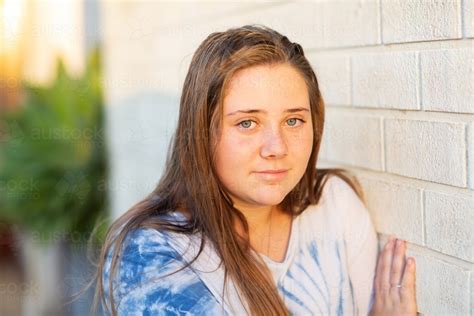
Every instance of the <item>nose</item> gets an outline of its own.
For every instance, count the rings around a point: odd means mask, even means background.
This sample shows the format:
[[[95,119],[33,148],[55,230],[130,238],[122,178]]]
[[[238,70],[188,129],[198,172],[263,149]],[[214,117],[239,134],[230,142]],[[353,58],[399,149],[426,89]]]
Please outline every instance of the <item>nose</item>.
[[[263,139],[263,143],[261,149],[261,156],[265,158],[278,158],[286,156],[288,152],[288,148],[283,134],[279,128],[274,128],[270,127],[265,130]]]

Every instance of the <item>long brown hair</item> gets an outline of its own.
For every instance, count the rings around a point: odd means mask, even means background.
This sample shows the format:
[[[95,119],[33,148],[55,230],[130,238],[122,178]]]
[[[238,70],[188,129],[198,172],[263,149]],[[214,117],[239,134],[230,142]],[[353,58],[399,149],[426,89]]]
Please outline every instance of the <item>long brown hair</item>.
[[[294,215],[300,214],[311,204],[317,204],[329,175],[337,175],[347,182],[364,202],[362,191],[356,178],[343,169],[315,169],[322,138],[324,122],[324,104],[315,74],[301,46],[271,28],[254,24],[212,33],[202,42],[193,56],[182,90],[178,125],[171,143],[164,172],[156,188],[145,198],[132,207],[113,223],[109,229],[102,249],[96,274],[97,282],[95,304],[100,300],[102,304],[112,315],[116,315],[112,283],[122,244],[128,232],[143,227],[192,234],[198,232],[202,234],[200,254],[206,242],[210,242],[222,261],[225,269],[225,281],[229,278],[234,282],[241,298],[247,303],[249,315],[290,315],[273,282],[270,272],[263,262],[252,256],[248,236],[248,224],[243,214],[233,206],[232,202],[218,178],[214,166],[213,145],[219,135],[219,127],[225,92],[234,73],[244,68],[265,64],[287,63],[292,66],[304,77],[309,93],[314,136],[312,152],[305,173],[293,190],[285,197],[280,206],[284,211]],[[184,225],[175,225],[156,215],[165,214],[172,210],[179,210],[188,215],[189,219]],[[107,255],[113,249],[109,283],[103,284],[104,265]],[[245,232],[244,237],[238,235],[234,223],[239,220]],[[108,286],[108,299],[104,293],[104,286]]]

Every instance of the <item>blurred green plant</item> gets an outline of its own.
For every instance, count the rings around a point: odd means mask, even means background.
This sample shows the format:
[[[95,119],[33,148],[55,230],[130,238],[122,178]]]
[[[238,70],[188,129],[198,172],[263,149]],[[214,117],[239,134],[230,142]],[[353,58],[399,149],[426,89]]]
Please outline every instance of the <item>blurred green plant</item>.
[[[4,113],[0,123],[0,219],[26,228],[32,232],[39,234],[41,239],[45,239],[61,237],[70,238],[75,242],[83,243],[87,241],[93,228],[96,227],[98,241],[102,240],[106,226],[106,148],[104,140],[103,115],[103,104],[99,49],[97,48],[89,55],[85,72],[80,78],[71,77],[67,72],[62,61],[58,59],[54,83],[48,86],[38,86],[23,82],[24,100],[17,110]]]

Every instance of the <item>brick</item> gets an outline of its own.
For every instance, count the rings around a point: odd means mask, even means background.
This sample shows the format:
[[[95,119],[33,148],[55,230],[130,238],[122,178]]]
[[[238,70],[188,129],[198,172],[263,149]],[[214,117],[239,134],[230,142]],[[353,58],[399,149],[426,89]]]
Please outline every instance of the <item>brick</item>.
[[[432,249],[469,261],[474,262],[474,235],[471,233],[474,226],[474,192],[469,196],[456,196],[430,191],[425,191],[425,213],[426,245]]]
[[[321,92],[327,105],[351,105],[351,91],[350,76],[349,59],[344,56],[312,55],[310,59],[317,77]]]
[[[408,109],[419,109],[419,103],[417,99],[417,93],[418,71],[416,53],[410,52],[408,53],[365,54],[367,55],[353,56],[352,61],[353,95],[353,104],[357,106]]]
[[[460,0],[431,1],[407,0],[386,0],[382,2],[382,43],[394,43],[437,40],[461,38],[461,21],[458,13],[460,10]]]
[[[377,170],[382,170],[381,149],[380,120],[376,118],[328,112],[326,124],[327,142],[327,159],[333,162],[337,162]]]
[[[470,315],[474,315],[474,271],[471,270],[470,275],[470,281],[471,287],[470,291],[471,295],[470,302],[471,300],[471,310]]]
[[[468,315],[470,308],[470,300],[469,296],[470,286],[470,271],[454,264],[445,262],[422,252],[422,250],[418,251],[411,250],[408,244],[407,256],[414,256],[416,261],[416,286],[418,309],[419,312],[425,315]]]
[[[385,123],[385,158],[387,171],[406,176],[424,180],[447,184],[462,187],[466,187],[466,159],[465,136],[465,125],[461,123],[411,120],[387,119]]]
[[[474,123],[472,123],[468,126],[467,133],[467,144],[468,148],[467,152],[468,158],[467,157],[468,161],[467,167],[468,166],[467,180],[470,188],[474,190]]]
[[[464,32],[464,36],[466,37],[473,38],[474,36],[474,0],[464,0],[463,5],[464,3],[463,14]]]
[[[324,47],[359,46],[373,45],[380,43],[380,34],[378,1],[362,0],[360,1],[323,1],[323,15],[324,37]]]
[[[304,1],[299,2],[294,2],[276,5],[264,8],[260,8],[237,15],[230,15],[217,23],[226,27],[218,28],[223,30],[228,27],[249,24],[263,24],[272,28],[286,36],[292,41],[300,43],[305,51],[314,48],[319,48],[323,47],[323,30],[322,3],[318,2]],[[212,21],[212,26],[215,27],[216,22]]]
[[[417,188],[402,184],[390,181],[384,181],[366,177],[358,176],[363,186],[366,197],[369,210],[377,232],[387,234],[393,234],[397,237],[419,245],[423,245],[423,219],[421,197],[421,190]]]
[[[462,49],[452,49],[428,51],[424,51],[420,53],[422,102],[424,110],[456,112],[474,113],[474,52],[473,48],[464,48]]]

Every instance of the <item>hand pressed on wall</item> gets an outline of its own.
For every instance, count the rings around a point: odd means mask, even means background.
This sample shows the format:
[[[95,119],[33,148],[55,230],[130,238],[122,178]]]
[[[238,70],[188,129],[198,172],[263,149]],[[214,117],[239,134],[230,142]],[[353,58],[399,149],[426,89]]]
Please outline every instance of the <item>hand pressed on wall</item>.
[[[376,271],[375,284],[375,301],[370,314],[371,316],[384,315],[401,315],[406,316],[417,315],[416,290],[416,266],[414,257],[405,258],[406,246],[406,241],[396,239],[391,235],[388,241],[379,256]]]

